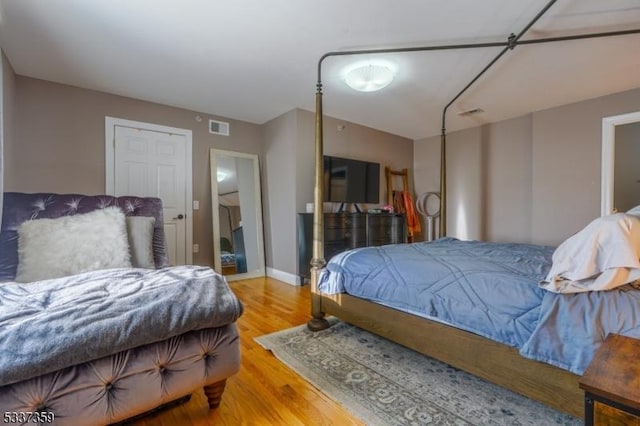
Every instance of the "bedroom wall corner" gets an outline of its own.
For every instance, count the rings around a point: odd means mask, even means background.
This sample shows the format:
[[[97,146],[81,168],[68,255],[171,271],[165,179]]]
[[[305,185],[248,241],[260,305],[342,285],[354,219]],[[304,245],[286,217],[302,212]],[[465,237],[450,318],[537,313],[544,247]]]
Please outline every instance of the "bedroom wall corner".
[[[4,116],[4,73],[3,71],[5,66],[4,63],[4,52],[0,48],[0,117],[0,227],[2,223],[2,219],[4,192],[4,156],[3,158],[4,150],[4,128],[3,124]]]
[[[483,126],[483,178],[485,199],[483,204],[484,236],[488,241],[527,243],[531,241],[532,173],[533,162],[532,157],[532,114],[527,115]]]
[[[531,237],[531,120],[531,114],[521,117],[454,132],[447,135],[447,160],[448,236],[464,239],[476,239],[500,242],[529,242]],[[439,191],[440,177],[440,135],[414,141],[414,161],[416,189],[417,194],[432,191]]]
[[[265,258],[267,270],[276,270],[295,275],[297,266],[296,241],[296,218],[295,199],[297,188],[296,172],[297,162],[296,153],[297,119],[295,110],[292,110],[262,125],[264,168],[263,196],[265,245]]]
[[[15,72],[4,52],[0,48],[0,78],[1,82],[0,97],[0,222],[2,215],[2,193],[9,188],[7,181],[11,181],[13,173],[14,167],[13,163],[7,160],[12,154],[15,142],[14,125],[15,91]]]
[[[532,242],[536,243],[556,245],[581,229],[594,219],[600,216],[601,196],[602,118],[640,110],[640,88],[541,111],[533,113],[532,228]]]
[[[211,191],[209,163],[209,149],[214,148],[256,154],[260,157],[262,152],[262,136],[260,126],[255,124],[213,115],[61,84],[15,75],[14,137],[9,151],[5,150],[6,162],[16,166],[7,169],[8,175],[5,188],[12,191],[33,192],[81,193],[90,195],[103,194],[105,190],[105,116],[114,117],[192,130],[193,199],[200,201],[200,210],[193,210],[193,243],[200,245],[199,253],[194,253],[193,262],[200,265],[213,266]],[[230,122],[230,136],[211,135],[208,130],[208,118]],[[198,114],[205,119],[196,121]]]

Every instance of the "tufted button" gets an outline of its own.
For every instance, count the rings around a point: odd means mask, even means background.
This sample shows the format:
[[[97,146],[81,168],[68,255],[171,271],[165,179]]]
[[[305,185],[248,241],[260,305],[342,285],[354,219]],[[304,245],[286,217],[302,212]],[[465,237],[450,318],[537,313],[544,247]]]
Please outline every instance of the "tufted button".
[[[29,404],[31,408],[30,411],[34,411],[38,412],[43,411],[47,409],[46,403],[44,400],[40,399],[36,401],[34,401]]]
[[[44,402],[40,404],[32,411],[38,412],[42,412],[51,411]]]
[[[159,373],[164,373],[166,369],[164,365],[159,365],[158,368]]]
[[[105,385],[105,389],[106,391],[110,391],[113,387],[113,384],[110,382],[106,382]]]

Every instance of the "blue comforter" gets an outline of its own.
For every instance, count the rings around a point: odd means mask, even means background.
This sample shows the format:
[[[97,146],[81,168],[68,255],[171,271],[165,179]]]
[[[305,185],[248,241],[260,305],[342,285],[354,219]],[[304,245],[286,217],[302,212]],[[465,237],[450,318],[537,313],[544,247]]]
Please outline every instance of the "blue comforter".
[[[575,294],[555,294],[540,288],[539,284],[551,267],[552,247],[523,244],[490,243],[443,238],[434,242],[362,248],[342,253],[332,258],[320,275],[318,288],[321,292],[333,294],[343,292],[454,326],[518,348],[523,356],[543,361],[581,375],[592,358],[595,350],[610,331],[640,338],[640,292],[628,285],[612,291]]]
[[[23,284],[11,282],[0,283],[0,386],[30,378],[146,344],[160,341],[193,330],[223,326],[232,323],[242,314],[243,306],[230,289],[223,277],[208,268],[193,266],[181,266],[157,270],[135,269],[115,269],[95,271],[62,278]]]

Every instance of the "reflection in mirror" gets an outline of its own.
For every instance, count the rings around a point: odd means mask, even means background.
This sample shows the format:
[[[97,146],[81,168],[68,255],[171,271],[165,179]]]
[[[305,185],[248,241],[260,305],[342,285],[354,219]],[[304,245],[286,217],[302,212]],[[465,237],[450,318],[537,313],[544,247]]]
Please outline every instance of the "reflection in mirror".
[[[210,155],[211,179],[214,265],[215,269],[231,280],[257,277],[265,274],[262,222],[262,206],[261,202],[258,155],[211,149]]]
[[[615,131],[614,184],[614,197],[613,204],[615,211],[621,212],[625,212],[639,205],[640,205],[640,170],[637,162],[640,157],[640,122],[634,122],[616,126]]]
[[[602,118],[602,156],[601,179],[601,215],[605,216],[617,212],[623,212],[640,204],[640,197],[638,197],[638,188],[640,184],[640,177],[635,161],[639,152],[640,122],[640,111]]]

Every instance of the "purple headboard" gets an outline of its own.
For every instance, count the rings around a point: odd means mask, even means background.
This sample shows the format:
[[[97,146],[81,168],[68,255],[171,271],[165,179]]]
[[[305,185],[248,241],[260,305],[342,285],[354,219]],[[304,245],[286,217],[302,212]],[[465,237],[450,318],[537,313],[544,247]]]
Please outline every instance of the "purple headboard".
[[[85,213],[98,209],[116,205],[128,216],[150,216],[155,218],[153,241],[154,261],[157,269],[168,265],[163,224],[162,202],[157,198],[146,198],[129,196],[115,197],[107,195],[89,196],[77,194],[25,193],[7,192],[4,195],[2,222],[0,233],[0,281],[11,281],[15,278],[18,261],[18,241],[17,230],[20,224],[27,220],[42,218],[54,218]]]

